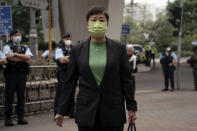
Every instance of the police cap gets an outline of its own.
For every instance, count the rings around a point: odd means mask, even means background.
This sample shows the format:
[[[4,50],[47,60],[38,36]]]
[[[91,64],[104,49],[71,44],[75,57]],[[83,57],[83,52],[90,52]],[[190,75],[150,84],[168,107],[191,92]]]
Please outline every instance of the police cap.
[[[170,47],[170,45],[169,44],[165,44],[164,47],[165,48]]]
[[[69,33],[65,33],[63,37],[64,38],[71,38],[73,36]]]
[[[12,30],[12,32],[10,33],[10,37],[15,34],[18,33],[20,33],[18,29],[16,29]]]

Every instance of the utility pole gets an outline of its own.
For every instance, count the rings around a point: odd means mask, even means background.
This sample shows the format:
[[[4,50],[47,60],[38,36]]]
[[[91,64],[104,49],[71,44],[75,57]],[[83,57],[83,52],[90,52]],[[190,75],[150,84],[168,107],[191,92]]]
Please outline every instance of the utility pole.
[[[30,48],[33,55],[33,57],[31,58],[36,59],[37,58],[38,52],[37,40],[37,36],[36,21],[35,14],[36,10],[32,8],[30,8],[30,30],[29,34],[30,38],[29,36],[30,40]]]
[[[49,46],[48,44],[49,50],[49,62],[52,62],[52,34],[51,30],[52,26],[52,0],[49,0],[49,4],[48,15],[48,24],[49,38]]]
[[[125,45],[128,44],[129,40],[129,36],[128,36],[130,33],[130,26],[128,25],[126,25],[127,29],[126,27],[127,32],[128,33],[124,34],[125,42],[124,40]],[[131,16],[133,19],[134,15],[134,0],[131,0]]]
[[[133,19],[134,11],[134,0],[131,0],[131,16]]]
[[[183,17],[183,6],[184,0],[180,0],[181,14],[181,21],[179,29],[179,33],[178,36],[179,34],[178,39],[177,49],[178,53],[177,66],[177,90],[181,89],[180,88],[180,70],[179,66],[181,58],[181,51],[182,37],[182,31]]]

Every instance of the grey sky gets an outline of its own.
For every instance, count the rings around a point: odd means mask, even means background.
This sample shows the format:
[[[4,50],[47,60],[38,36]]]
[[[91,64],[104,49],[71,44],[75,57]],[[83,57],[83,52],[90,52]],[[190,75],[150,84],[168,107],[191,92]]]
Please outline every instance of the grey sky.
[[[152,5],[156,7],[160,7],[165,8],[167,4],[168,0],[134,0],[135,3],[147,3]],[[127,3],[131,2],[131,0],[125,0],[125,3]],[[175,0],[169,0],[171,2]]]

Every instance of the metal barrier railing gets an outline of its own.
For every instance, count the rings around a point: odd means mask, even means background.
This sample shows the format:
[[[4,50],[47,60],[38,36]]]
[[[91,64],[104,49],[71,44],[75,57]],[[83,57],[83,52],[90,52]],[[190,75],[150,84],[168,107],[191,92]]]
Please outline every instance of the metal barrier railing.
[[[57,86],[56,67],[56,65],[47,65],[45,66],[30,66],[30,72],[28,75],[27,79],[25,96],[26,102],[25,111],[28,112],[37,112],[47,110],[49,110],[53,108],[53,104],[55,95],[55,90]],[[5,89],[5,85],[2,71],[0,74],[0,117],[3,116],[3,112],[5,95],[4,91]],[[15,100],[13,106],[15,106],[17,98],[15,96]]]

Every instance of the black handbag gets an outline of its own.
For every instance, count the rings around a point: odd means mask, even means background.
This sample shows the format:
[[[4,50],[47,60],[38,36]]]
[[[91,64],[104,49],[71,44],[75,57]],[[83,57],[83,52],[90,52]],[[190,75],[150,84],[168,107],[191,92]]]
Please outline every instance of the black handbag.
[[[130,123],[128,127],[128,130],[126,131],[136,131],[136,128],[135,123]]]

